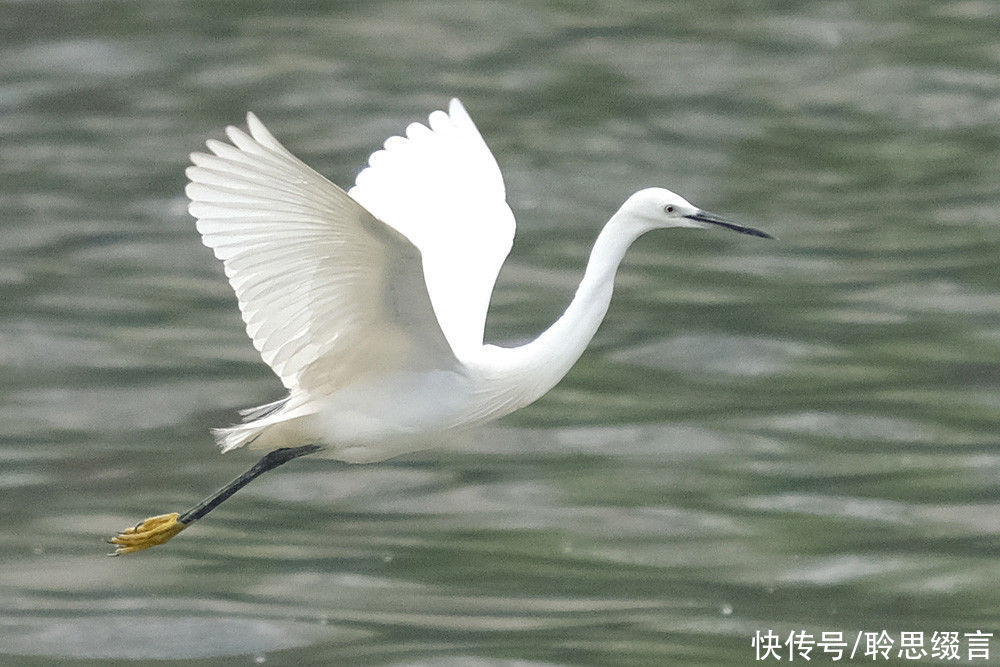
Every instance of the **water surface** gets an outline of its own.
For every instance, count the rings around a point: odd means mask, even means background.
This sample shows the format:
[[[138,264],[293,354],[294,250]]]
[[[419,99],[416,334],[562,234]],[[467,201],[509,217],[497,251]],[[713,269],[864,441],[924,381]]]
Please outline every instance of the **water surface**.
[[[992,2],[864,3],[625,2],[395,2],[391,3],[91,2],[3,2],[0,25],[0,621],[1,661],[42,664],[170,659],[187,664],[636,664],[749,662],[754,631],[997,631],[1000,461],[996,430],[1000,415],[1000,9]],[[151,513],[184,508],[251,464],[253,453],[218,456],[207,430],[235,419],[234,409],[275,399],[281,387],[247,341],[221,267],[200,243],[182,195],[187,154],[253,109],[289,148],[341,185],[348,185],[372,149],[454,95],[462,98],[498,157],[519,224],[516,245],[499,281],[486,333],[492,341],[521,341],[539,332],[566,307],[601,224],[634,189],[665,185],[704,207],[770,231],[781,241],[681,230],[641,238],[624,262],[612,307],[589,352],[555,390],[537,404],[486,429],[460,451],[430,452],[363,468],[300,460],[260,480],[168,546],[130,558],[104,559],[106,536]]]

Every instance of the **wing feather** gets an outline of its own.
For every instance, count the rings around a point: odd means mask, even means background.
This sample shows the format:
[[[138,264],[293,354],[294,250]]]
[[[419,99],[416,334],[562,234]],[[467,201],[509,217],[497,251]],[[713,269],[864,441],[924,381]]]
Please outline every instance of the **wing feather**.
[[[225,131],[232,144],[211,140],[206,143],[212,154],[193,153],[186,193],[204,243],[223,261],[226,275],[235,292],[247,332],[262,357],[291,392],[331,393],[366,373],[398,370],[455,369],[457,362],[438,323],[425,287],[420,252],[407,238],[373,217],[364,207],[286,150],[252,113],[247,117],[250,134],[231,126]]]
[[[476,352],[482,344],[486,315],[496,278],[513,242],[516,222],[508,205],[501,173],[494,157],[461,103],[453,98],[448,113],[437,111],[430,114],[427,126],[416,122],[406,127],[405,137],[389,137],[382,149],[370,155],[369,166],[360,172],[349,194],[376,217],[400,232],[420,249],[424,274],[432,305],[445,336],[460,360]]]

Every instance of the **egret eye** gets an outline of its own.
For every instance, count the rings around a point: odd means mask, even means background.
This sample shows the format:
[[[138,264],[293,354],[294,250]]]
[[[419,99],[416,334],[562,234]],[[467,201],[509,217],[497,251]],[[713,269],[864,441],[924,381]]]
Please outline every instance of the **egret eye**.
[[[675,207],[672,205],[667,205],[664,209],[666,213],[672,213],[675,211]]]

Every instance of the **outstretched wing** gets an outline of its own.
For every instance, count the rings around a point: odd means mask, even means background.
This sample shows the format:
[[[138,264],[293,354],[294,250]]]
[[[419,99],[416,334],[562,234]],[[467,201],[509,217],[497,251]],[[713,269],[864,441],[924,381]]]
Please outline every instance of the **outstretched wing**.
[[[406,137],[392,137],[385,142],[385,148],[370,155],[369,166],[360,172],[349,194],[376,217],[402,233],[420,249],[427,288],[439,323],[459,360],[481,347],[489,302],[499,270],[511,248],[515,231],[515,219],[506,201],[504,184],[496,161],[460,101],[453,98],[447,114],[438,110],[429,115],[429,127],[415,122],[406,128]]]
[[[436,319],[425,287],[419,250],[401,234],[379,221],[346,193],[288,152],[252,113],[247,115],[250,135],[232,126],[225,130],[232,145],[216,141],[206,143],[213,154],[193,153],[186,193],[204,243],[222,260],[251,340],[262,357],[291,392],[329,393],[370,372],[457,367],[456,361]]]

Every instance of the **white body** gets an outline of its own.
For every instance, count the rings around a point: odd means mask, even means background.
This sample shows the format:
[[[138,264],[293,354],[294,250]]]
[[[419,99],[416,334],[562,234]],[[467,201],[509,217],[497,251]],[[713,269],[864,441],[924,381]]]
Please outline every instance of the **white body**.
[[[407,128],[407,138],[391,137],[346,193],[293,156],[250,114],[250,136],[232,126],[226,130],[233,145],[208,141],[212,155],[193,153],[187,192],[204,241],[224,263],[253,343],[289,391],[287,399],[246,411],[244,423],[214,431],[223,451],[250,444],[270,448],[323,443],[325,455],[349,462],[370,462],[435,445],[454,432],[501,417],[536,400],[561,380],[581,355],[607,312],[617,268],[630,244],[645,231],[669,226],[705,227],[685,216],[699,210],[667,189],[651,188],[634,194],[609,221],[597,239],[582,282],[565,314],[532,343],[512,349],[483,344],[483,330],[493,284],[514,239],[514,221],[497,164],[462,105],[453,99],[448,113],[433,112],[428,127],[416,123]]]

